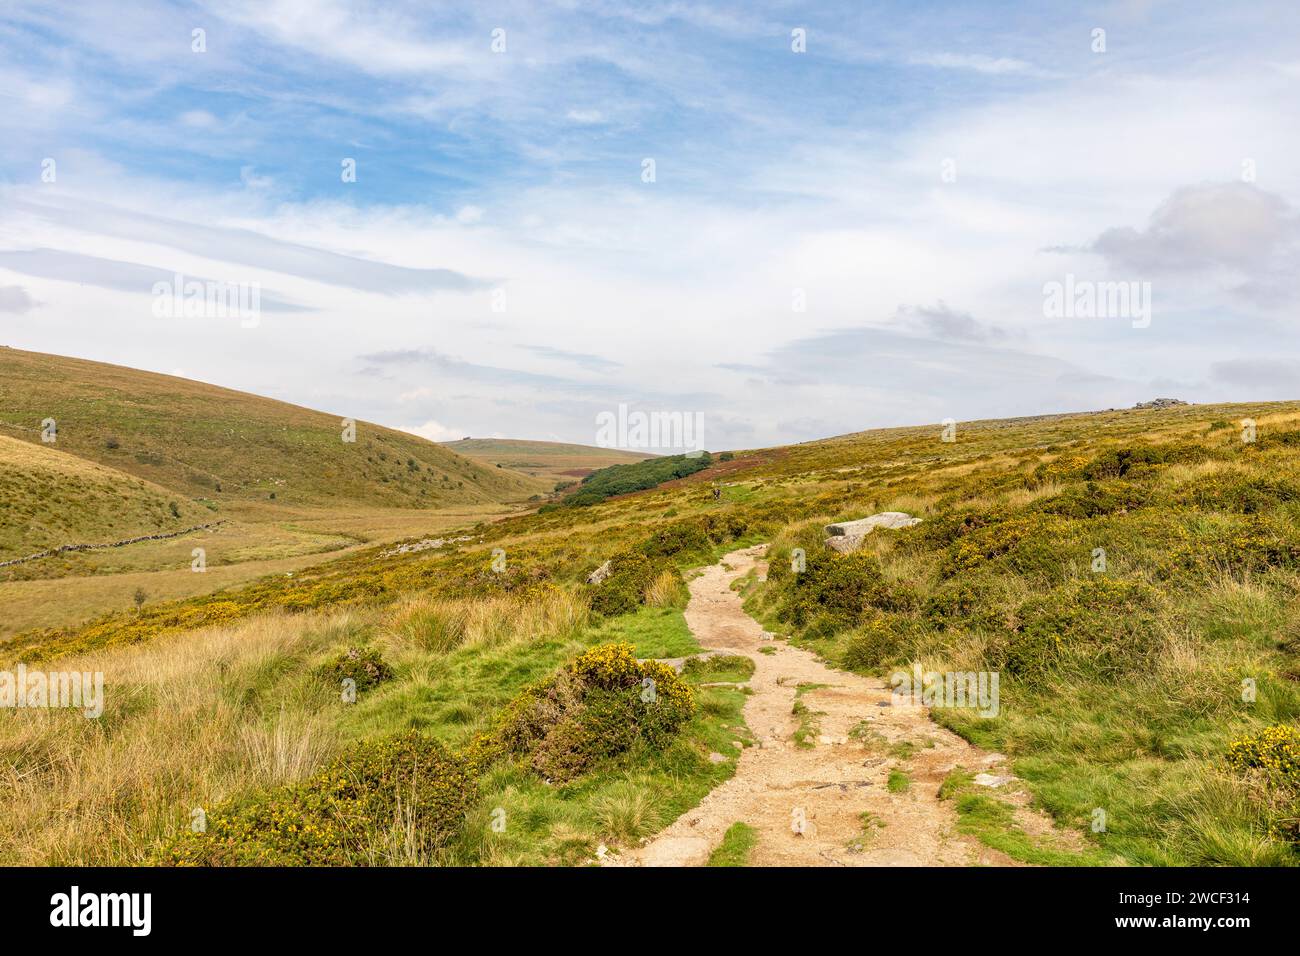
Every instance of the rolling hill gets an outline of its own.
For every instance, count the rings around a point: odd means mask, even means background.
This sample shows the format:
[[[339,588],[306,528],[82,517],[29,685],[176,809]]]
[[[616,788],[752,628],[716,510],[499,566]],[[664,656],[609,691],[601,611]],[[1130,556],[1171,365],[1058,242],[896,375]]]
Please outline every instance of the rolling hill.
[[[150,482],[43,445],[27,443],[0,434],[0,563],[66,544],[101,544],[146,535],[171,534],[214,519],[211,511]]]
[[[555,442],[508,439],[483,439],[467,438],[458,441],[443,443],[444,447],[471,459],[546,480],[554,487],[579,480],[597,470],[614,465],[631,463],[654,457],[645,453]]]
[[[0,347],[0,434],[39,445],[43,421],[53,418],[57,425],[56,449],[110,467],[188,497],[221,500],[274,500],[294,504],[346,504],[414,508],[520,500],[550,488],[546,482],[472,461],[437,444],[406,433],[356,421],[354,442],[343,441],[344,425],[339,417],[254,395],[176,377],[72,358]]]

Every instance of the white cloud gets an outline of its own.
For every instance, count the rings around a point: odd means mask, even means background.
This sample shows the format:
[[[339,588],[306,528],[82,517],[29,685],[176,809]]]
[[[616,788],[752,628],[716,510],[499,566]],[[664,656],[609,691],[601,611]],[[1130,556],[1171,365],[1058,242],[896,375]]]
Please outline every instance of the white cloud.
[[[32,310],[37,304],[22,286],[0,286],[0,313],[23,314]]]
[[[936,53],[914,57],[910,60],[913,64],[948,69],[963,69],[992,75],[1022,73],[1027,74],[1036,74],[1040,72],[1030,62],[1010,57],[993,57],[983,54]]]
[[[185,111],[177,118],[185,126],[198,129],[214,129],[219,123],[218,119],[208,111],[202,109]]]
[[[419,425],[401,426],[399,430],[436,442],[456,441],[466,436],[463,429],[450,428],[434,420],[429,420]]]

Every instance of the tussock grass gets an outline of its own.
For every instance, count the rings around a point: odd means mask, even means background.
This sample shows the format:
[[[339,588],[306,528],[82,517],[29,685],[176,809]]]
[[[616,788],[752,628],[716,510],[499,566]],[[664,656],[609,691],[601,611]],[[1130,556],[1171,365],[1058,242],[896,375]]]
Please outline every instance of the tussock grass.
[[[494,647],[520,640],[548,640],[572,635],[588,624],[589,610],[581,595],[562,591],[551,591],[521,599],[506,595],[473,599],[440,598],[422,595],[402,603],[387,616],[385,624],[400,643],[420,650],[444,653],[463,647]]]
[[[143,862],[153,841],[189,825],[192,811],[244,790],[296,780],[315,769],[340,740],[329,714],[338,694],[309,673],[309,666],[325,649],[344,643],[361,625],[345,614],[324,627],[322,617],[267,615],[233,628],[204,632],[131,650],[98,654],[61,662],[60,669],[104,672],[106,710],[94,721],[75,711],[0,711],[0,859],[12,864],[130,864]]]

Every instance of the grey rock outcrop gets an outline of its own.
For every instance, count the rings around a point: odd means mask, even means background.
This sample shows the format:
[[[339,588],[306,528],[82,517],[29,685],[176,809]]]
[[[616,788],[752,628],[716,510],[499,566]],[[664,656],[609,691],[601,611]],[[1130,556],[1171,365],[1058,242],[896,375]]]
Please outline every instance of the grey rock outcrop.
[[[827,547],[841,554],[851,553],[859,549],[866,536],[878,528],[896,529],[910,527],[921,522],[921,518],[914,517],[904,512],[883,512],[861,519],[831,524],[824,527],[828,536],[824,541]]]

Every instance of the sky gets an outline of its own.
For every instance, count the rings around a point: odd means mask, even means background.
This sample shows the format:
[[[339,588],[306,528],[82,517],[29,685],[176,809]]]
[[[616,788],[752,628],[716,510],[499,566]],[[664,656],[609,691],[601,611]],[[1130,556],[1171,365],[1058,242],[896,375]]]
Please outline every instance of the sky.
[[[674,2],[366,3],[347,0],[228,0],[218,3],[0,0],[0,344],[182,375],[444,440],[489,436],[596,443],[611,412],[695,416],[705,447],[718,450],[785,444],[870,428],[1119,407],[1160,396],[1207,402],[1300,398],[1300,15],[1295,2],[899,3]],[[169,309],[193,281],[258,294],[253,312]]]

